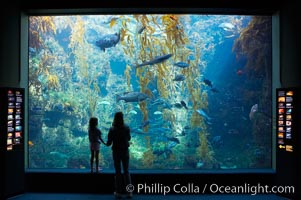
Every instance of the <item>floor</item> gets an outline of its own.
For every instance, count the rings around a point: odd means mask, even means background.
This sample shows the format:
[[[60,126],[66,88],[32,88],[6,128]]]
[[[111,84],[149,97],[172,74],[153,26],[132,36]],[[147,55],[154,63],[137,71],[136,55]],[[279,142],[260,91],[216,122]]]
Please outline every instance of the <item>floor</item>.
[[[235,195],[231,194],[219,195],[167,195],[139,195],[135,194],[132,199],[135,200],[135,199],[144,200],[157,200],[161,199],[168,200],[175,200],[173,199],[182,200],[200,200],[198,199],[215,200],[219,199],[226,200],[250,200],[248,199],[255,200],[289,200],[286,198],[274,195]],[[27,193],[20,195],[9,198],[8,200],[99,200],[103,199],[107,200],[114,199],[116,198],[111,194],[83,194],[77,193],[79,194],[71,193]],[[126,199],[125,197],[122,199]]]

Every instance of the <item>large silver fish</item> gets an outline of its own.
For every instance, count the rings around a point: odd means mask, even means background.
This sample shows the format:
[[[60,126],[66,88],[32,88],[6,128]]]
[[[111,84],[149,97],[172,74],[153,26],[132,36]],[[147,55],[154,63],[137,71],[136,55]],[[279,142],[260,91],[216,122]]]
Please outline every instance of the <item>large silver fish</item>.
[[[254,116],[254,115],[258,110],[258,104],[255,104],[251,107],[249,115],[249,119],[252,120]]]
[[[151,60],[143,63],[136,66],[136,68],[148,65],[152,65],[160,63],[165,61],[170,58],[173,54],[165,54],[167,55],[158,56]]]
[[[139,102],[144,100],[148,98],[149,97],[145,94],[140,92],[126,92],[121,95],[117,95],[117,101],[124,100],[126,102]]]
[[[232,23],[226,22],[222,23],[217,27],[219,27],[221,28],[225,31],[233,31],[235,27]]]
[[[196,112],[202,116],[204,117],[207,122],[210,122],[212,118],[208,116],[206,112],[202,109],[197,109]]]
[[[95,42],[96,46],[98,46],[101,50],[105,51],[106,48],[109,48],[114,46],[119,42],[120,38],[120,33],[117,33],[113,34],[108,34],[104,35]]]

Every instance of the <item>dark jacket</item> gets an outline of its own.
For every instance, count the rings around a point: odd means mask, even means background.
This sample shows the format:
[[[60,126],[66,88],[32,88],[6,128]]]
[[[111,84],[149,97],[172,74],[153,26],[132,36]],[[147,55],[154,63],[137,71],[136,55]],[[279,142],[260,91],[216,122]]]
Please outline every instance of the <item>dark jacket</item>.
[[[127,125],[125,125],[121,127],[116,127],[112,126],[109,131],[108,135],[108,139],[107,144],[109,147],[112,143],[113,144],[112,147],[113,150],[127,150],[129,146],[129,141],[131,140],[130,129]]]

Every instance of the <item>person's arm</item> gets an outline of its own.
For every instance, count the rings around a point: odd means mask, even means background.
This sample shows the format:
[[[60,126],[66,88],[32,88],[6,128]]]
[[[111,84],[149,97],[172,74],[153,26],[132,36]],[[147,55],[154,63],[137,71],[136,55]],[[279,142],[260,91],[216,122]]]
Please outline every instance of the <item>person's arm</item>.
[[[103,140],[100,136],[100,140],[103,144],[107,145]]]
[[[108,134],[108,139],[106,145],[109,146],[112,144],[113,140],[113,132],[111,127]]]
[[[100,141],[104,144],[107,145],[102,138],[102,132],[100,130],[99,137]]]

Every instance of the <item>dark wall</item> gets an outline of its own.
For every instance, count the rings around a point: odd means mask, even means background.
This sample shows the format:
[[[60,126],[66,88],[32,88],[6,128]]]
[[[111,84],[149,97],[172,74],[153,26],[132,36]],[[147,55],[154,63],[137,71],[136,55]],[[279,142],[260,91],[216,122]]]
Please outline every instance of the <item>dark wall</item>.
[[[141,173],[136,173],[131,175],[133,185],[137,188],[138,184],[145,184],[153,188],[153,192],[145,191],[140,191],[139,194],[163,194],[162,190],[159,189],[165,186],[172,188],[175,184],[179,183],[180,185],[192,189],[185,194],[198,194],[197,190],[193,191],[196,185],[202,190],[206,183],[208,188],[204,192],[204,194],[213,194],[209,187],[212,184],[216,184],[220,186],[244,186],[245,184],[249,184],[249,186],[255,186],[259,184],[262,186],[267,185],[274,185],[274,175],[271,173],[234,173],[222,174],[199,174],[195,175],[189,174],[183,174]],[[28,192],[44,192],[49,193],[53,192],[78,193],[113,193],[114,189],[114,175],[105,173],[96,174],[84,173],[45,173],[41,175],[40,173],[30,173],[25,177],[28,179],[26,187]],[[176,193],[171,189],[170,194],[171,193]],[[43,180],[43,184],[41,184],[41,180]],[[138,193],[137,189],[134,193]],[[203,191],[199,191],[201,195]]]
[[[300,70],[300,30],[299,32],[300,26],[300,7],[293,4],[284,5],[281,9],[280,24],[281,24],[280,33],[280,50],[281,54],[280,58],[281,72],[281,81],[283,87],[292,87],[296,86],[301,87]]]
[[[0,75],[0,86],[15,87],[19,87],[19,51],[20,53],[19,47],[20,21],[19,12],[19,8],[12,2],[7,4],[7,6],[2,7],[1,11],[0,24],[1,29],[0,34]]]

